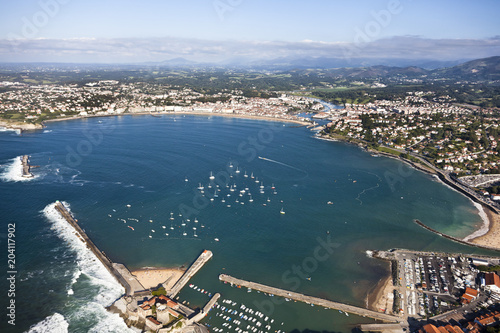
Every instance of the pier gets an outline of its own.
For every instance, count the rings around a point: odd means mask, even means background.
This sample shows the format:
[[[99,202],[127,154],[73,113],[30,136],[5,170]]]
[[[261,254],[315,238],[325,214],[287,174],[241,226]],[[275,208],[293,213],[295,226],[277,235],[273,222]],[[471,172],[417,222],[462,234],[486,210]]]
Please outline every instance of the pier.
[[[198,322],[204,318],[205,317],[206,317],[211,308],[212,308],[221,296],[219,293],[214,294],[212,297],[209,301],[203,308],[200,312],[195,315],[192,319],[194,322]]]
[[[364,324],[360,325],[360,330],[364,332],[390,332],[397,333],[404,332],[402,328],[404,327],[399,324]]]
[[[114,263],[110,260],[105,253],[99,250],[86,234],[84,230],[79,226],[77,222],[62,203],[56,200],[55,208],[68,223],[74,228],[77,233],[78,237],[97,258],[117,281],[125,288],[127,295],[132,295],[137,291],[143,290],[145,289],[123,264]]]
[[[334,309],[361,316],[367,317],[386,322],[398,323],[403,322],[401,318],[394,316],[362,308],[341,303],[331,301],[319,298],[277,288],[235,278],[225,274],[220,274],[219,280],[239,286],[245,287],[263,292],[271,295],[278,296],[310,304],[312,304],[326,308]]]
[[[211,259],[213,255],[211,251],[207,250],[204,250],[197,259],[182,276],[172,288],[167,293],[168,296],[173,299],[188,282],[192,276],[194,276],[203,266],[207,261]]]
[[[32,173],[31,172],[31,167],[29,163],[29,156],[27,155],[23,155],[21,159],[22,163],[22,177],[27,178],[32,178],[34,177]]]

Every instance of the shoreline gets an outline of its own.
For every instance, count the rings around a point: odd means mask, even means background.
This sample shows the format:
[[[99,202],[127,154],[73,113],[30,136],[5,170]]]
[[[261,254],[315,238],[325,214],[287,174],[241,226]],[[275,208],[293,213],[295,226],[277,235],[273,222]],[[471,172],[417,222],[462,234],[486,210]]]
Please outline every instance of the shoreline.
[[[63,121],[84,119],[106,117],[134,116],[138,115],[139,116],[146,115],[157,116],[168,115],[166,116],[185,115],[204,116],[206,117],[215,116],[219,117],[236,118],[254,120],[275,121],[278,122],[290,123],[302,125],[307,125],[311,123],[308,121],[302,121],[298,119],[292,119],[277,117],[273,117],[254,115],[222,113],[214,113],[192,112],[164,112],[154,113],[146,112],[128,113],[114,114],[100,115],[84,116],[64,117],[45,120],[44,123],[58,122]],[[44,128],[40,125],[39,129]]]
[[[389,294],[393,295],[394,291],[394,288],[392,279],[392,275],[389,273],[387,277],[382,277],[372,291],[367,294],[366,298],[366,302],[367,308],[376,311],[388,314],[392,314],[393,300]]]
[[[444,176],[439,171],[433,170],[409,160],[390,154],[383,152],[373,151],[366,149],[367,152],[372,153],[401,161],[420,171],[438,178],[441,183],[471,200],[473,204],[478,210],[478,215],[483,222],[479,228],[475,230],[470,234],[461,239],[452,236],[446,235],[431,228],[425,227],[430,231],[448,238],[470,246],[485,248],[489,250],[500,250],[500,214],[494,212],[490,206],[480,201],[470,194],[461,189],[457,185],[448,182]],[[341,142],[355,145],[360,147],[359,143],[352,142],[340,136],[333,138],[326,137],[323,135],[317,135],[316,138],[327,141],[336,142]]]
[[[6,130],[18,130],[22,132],[23,131],[35,130],[44,129],[43,125],[39,124],[25,123],[16,122],[5,120],[0,120],[0,128],[4,128]]]
[[[500,215],[488,209],[483,210],[489,222],[488,225],[488,230],[483,234],[472,238],[468,241],[476,246],[481,246],[492,247],[496,249],[500,249]]]

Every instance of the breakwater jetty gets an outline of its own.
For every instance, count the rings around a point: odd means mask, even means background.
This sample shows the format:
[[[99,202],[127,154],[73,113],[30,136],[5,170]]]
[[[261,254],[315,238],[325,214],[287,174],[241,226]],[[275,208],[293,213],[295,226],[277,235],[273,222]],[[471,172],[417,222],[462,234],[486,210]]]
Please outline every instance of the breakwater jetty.
[[[345,312],[386,322],[398,323],[402,322],[402,319],[398,317],[370,310],[354,306],[327,300],[319,298],[277,288],[235,278],[225,274],[220,274],[219,280],[233,285],[245,287],[263,292],[271,295],[278,296],[310,304],[312,304]]]
[[[203,308],[204,309],[201,309],[199,313],[195,315],[192,319],[193,322],[198,322],[207,316],[209,312],[219,299],[221,296],[221,294],[217,293],[216,293]]]
[[[29,163],[29,157],[28,155],[24,155],[21,157],[22,165],[22,177],[27,178],[33,178],[34,176],[31,172],[31,166]]]
[[[461,239],[442,233],[426,225],[417,219],[414,220],[415,223],[423,228],[440,236],[453,241],[464,245],[471,246],[479,248],[483,248],[485,249],[498,251],[498,248],[491,247],[470,242],[465,241]]]
[[[123,264],[113,263],[104,252],[99,250],[95,244],[90,239],[85,232],[62,203],[56,200],[55,208],[60,214],[75,230],[79,238],[104,266],[116,279],[125,289],[127,295],[133,295],[136,291],[141,291],[145,289]]]
[[[204,250],[196,260],[182,276],[177,282],[167,293],[170,298],[174,298],[180,291],[188,282],[191,278],[193,276],[201,269],[206,262],[212,258],[213,254],[210,250]]]

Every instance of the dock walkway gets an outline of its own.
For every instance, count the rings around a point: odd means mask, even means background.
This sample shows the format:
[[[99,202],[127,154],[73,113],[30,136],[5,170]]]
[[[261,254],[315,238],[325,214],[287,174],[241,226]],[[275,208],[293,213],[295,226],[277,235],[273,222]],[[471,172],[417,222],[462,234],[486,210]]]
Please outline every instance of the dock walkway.
[[[225,274],[221,274],[219,277],[220,280],[235,285],[249,288],[273,295],[295,300],[324,307],[338,310],[386,322],[392,322],[399,323],[402,319],[398,317],[362,308],[341,303],[331,301],[319,298],[277,288],[235,278]]]
[[[177,282],[167,293],[168,296],[173,299],[181,290],[188,282],[192,276],[194,276],[213,255],[211,251],[207,250],[204,250],[197,259],[182,276]]]

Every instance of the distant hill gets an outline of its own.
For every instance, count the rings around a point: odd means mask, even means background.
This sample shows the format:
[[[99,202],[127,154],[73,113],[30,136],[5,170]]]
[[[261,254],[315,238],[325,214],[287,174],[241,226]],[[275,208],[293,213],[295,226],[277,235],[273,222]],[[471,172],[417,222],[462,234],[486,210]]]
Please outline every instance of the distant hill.
[[[406,66],[402,67],[381,65],[361,67],[342,67],[338,68],[324,69],[329,75],[350,78],[381,78],[403,76],[409,78],[426,78],[424,77],[466,80],[500,80],[500,56],[474,60],[459,64],[452,67],[433,69],[427,69],[415,66]],[[308,70],[306,69],[296,69],[299,72]]]
[[[469,79],[477,79],[496,80],[500,79],[500,55],[492,57],[474,60],[463,63],[453,67],[440,69],[434,71],[432,75],[436,75],[446,77],[451,77]]]

